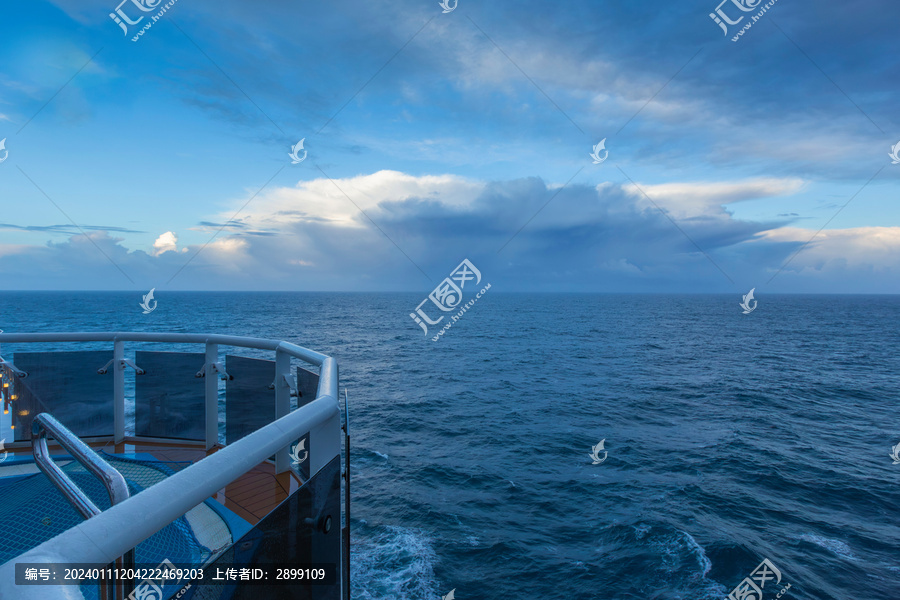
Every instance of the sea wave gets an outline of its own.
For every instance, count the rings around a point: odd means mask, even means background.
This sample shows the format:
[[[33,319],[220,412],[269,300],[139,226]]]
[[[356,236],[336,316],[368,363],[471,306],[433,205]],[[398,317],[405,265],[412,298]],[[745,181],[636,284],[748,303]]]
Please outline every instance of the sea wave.
[[[436,557],[429,535],[425,531],[393,525],[369,526],[360,522],[353,530],[353,543],[351,547],[351,567],[352,597],[357,600],[417,600],[434,597],[439,585],[434,573]]]

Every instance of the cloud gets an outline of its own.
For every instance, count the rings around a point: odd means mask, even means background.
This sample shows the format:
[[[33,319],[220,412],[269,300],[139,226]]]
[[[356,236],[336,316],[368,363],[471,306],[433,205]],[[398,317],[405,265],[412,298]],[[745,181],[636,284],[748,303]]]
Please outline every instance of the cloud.
[[[48,225],[44,226],[31,225],[25,226],[6,223],[0,223],[0,229],[8,229],[25,231],[56,233],[72,235],[81,233],[80,230],[89,231],[97,231],[123,233],[144,233],[143,231],[111,226],[101,225],[80,225],[79,227],[69,224]]]
[[[384,170],[372,174],[340,179],[319,178],[309,181],[302,181],[292,188],[285,187],[270,189],[259,195],[234,221],[228,222],[228,226],[236,233],[243,233],[243,229],[254,228],[272,231],[299,223],[329,223],[350,229],[362,229],[370,226],[369,221],[360,215],[360,211],[381,211],[384,204],[402,204],[406,202],[435,202],[450,209],[466,207],[485,188],[486,184],[451,175],[426,175],[417,177],[396,171]],[[235,213],[226,211],[219,216],[224,222]],[[244,205],[246,200],[235,201],[236,206]]]
[[[11,244],[0,244],[0,259],[5,258],[19,254],[23,254],[32,249],[32,246]]]
[[[674,217],[679,219],[709,216],[721,217],[726,215],[723,207],[729,204],[749,200],[790,195],[799,192],[805,188],[806,182],[798,178],[757,178],[748,180],[724,182],[683,182],[649,185],[625,185],[624,189],[635,198],[636,205],[643,207],[652,205],[651,200],[667,211]]]
[[[793,227],[783,228],[762,232],[754,243],[764,244],[771,243],[792,244],[802,249],[784,269],[789,272],[819,278],[831,278],[848,271],[867,272],[874,275],[900,272],[900,227],[861,227],[821,231],[817,234],[811,230]]]
[[[333,180],[321,178],[267,191],[247,206],[239,221],[207,245],[189,245],[176,253],[178,238],[171,230],[158,237],[152,254],[126,248],[120,239],[101,233],[73,236],[63,244],[11,249],[17,260],[0,262],[0,273],[15,275],[5,280],[32,281],[31,287],[114,289],[130,287],[105,254],[142,288],[174,289],[428,291],[459,261],[469,257],[499,289],[526,291],[661,291],[678,292],[735,291],[720,268],[740,287],[761,287],[815,232],[803,228],[736,220],[722,206],[788,194],[803,188],[801,180],[781,179],[694,182],[642,185],[677,223],[678,227],[635,192],[634,186],[608,182],[599,186],[572,183],[564,189],[535,177],[501,181],[479,181],[448,175],[415,176],[391,170]],[[850,276],[858,291],[899,291],[900,258],[900,228],[873,227],[822,231],[775,280],[782,290],[809,284],[803,291],[848,291],[845,283]],[[252,235],[261,227],[270,235]]]
[[[177,251],[177,237],[175,233],[168,230],[157,238],[153,245],[154,250],[152,255],[158,256],[166,252],[173,251]]]

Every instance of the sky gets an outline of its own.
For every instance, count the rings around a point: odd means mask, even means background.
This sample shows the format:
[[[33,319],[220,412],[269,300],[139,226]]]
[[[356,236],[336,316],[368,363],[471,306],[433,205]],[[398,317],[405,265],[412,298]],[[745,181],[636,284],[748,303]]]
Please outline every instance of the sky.
[[[774,293],[900,293],[900,166],[889,156],[899,140],[900,55],[895,49],[900,5],[886,0],[847,3],[777,0],[764,12],[762,0],[609,2],[596,0],[493,2],[461,0],[448,13],[434,1],[249,2],[182,0],[40,0],[3,4],[0,31],[6,50],[0,74],[0,289],[159,290],[430,291],[464,259],[472,261],[496,290],[523,292]],[[710,16],[718,7],[731,22],[726,33]],[[135,24],[119,26],[109,15],[118,9]]]

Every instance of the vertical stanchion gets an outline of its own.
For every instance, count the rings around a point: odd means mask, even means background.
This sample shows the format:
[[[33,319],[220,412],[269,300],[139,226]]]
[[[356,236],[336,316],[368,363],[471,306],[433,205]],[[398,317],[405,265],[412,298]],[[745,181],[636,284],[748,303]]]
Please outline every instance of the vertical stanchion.
[[[275,363],[275,420],[290,414],[290,396],[291,388],[287,381],[291,376],[291,356],[280,349],[276,349]],[[279,450],[275,456],[275,463],[276,473],[283,473],[289,471],[291,462],[289,446]]]
[[[218,441],[218,374],[214,366],[218,361],[218,344],[206,342],[205,371],[205,429],[206,451],[210,450]]]
[[[124,341],[114,340],[114,347],[113,365],[114,393],[114,441],[117,445],[123,443],[125,438],[125,372],[126,366],[124,362]]]

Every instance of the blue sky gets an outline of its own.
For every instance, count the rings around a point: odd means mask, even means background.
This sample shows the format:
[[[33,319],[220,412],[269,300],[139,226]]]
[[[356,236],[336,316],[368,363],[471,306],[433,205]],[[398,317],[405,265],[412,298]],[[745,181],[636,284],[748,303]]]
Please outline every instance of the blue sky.
[[[900,5],[882,0],[849,4],[778,0],[736,43],[730,39],[763,5],[744,13],[730,1],[721,10],[745,19],[725,36],[709,16],[717,1],[664,2],[460,2],[446,15],[436,1],[247,2],[179,0],[134,43],[130,38],[164,5],[144,14],[129,0],[121,8],[132,19],[148,15],[126,35],[109,16],[118,2],[62,0],[4,4],[0,30],[7,52],[0,70],[0,134],[10,155],[0,165],[0,289],[235,290],[429,290],[467,257],[498,290],[616,292],[785,292],[900,293],[900,168],[887,156],[900,137],[897,115],[900,61],[894,49]],[[304,137],[307,160],[291,165],[290,148]],[[588,154],[605,137],[609,158],[596,165]]]

